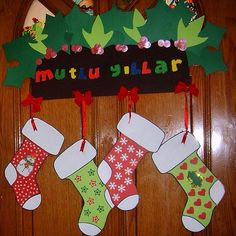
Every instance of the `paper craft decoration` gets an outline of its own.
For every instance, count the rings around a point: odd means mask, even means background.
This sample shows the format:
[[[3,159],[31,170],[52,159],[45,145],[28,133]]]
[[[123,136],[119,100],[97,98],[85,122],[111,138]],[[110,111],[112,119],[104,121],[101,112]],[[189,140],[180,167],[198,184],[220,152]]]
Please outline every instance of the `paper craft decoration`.
[[[134,183],[133,174],[138,164],[144,157],[147,152],[156,152],[164,138],[164,134],[162,130],[151,122],[135,113],[131,112],[131,119],[128,112],[125,114],[118,123],[117,128],[121,133],[117,141],[110,151],[98,167],[98,173],[100,178],[107,188],[106,195],[108,201],[112,200],[113,204],[122,210],[130,210],[136,207],[139,201],[139,196],[136,187]]]
[[[70,98],[73,90],[80,90],[84,92],[87,90],[92,90],[93,96],[110,95],[116,95],[122,85],[129,88],[135,86],[139,87],[141,93],[164,92],[173,91],[178,81],[183,81],[188,85],[191,80],[189,74],[189,69],[185,52],[179,50],[173,45],[168,48],[159,47],[157,43],[152,45],[150,49],[146,50],[137,49],[137,46],[129,46],[129,50],[125,53],[119,52],[112,46],[106,48],[104,53],[101,57],[91,54],[89,49],[83,48],[81,52],[71,52],[71,54],[62,51],[57,54],[57,57],[51,60],[47,60],[37,67],[35,81],[32,82],[32,94],[35,96],[42,96],[46,99],[57,98]]]
[[[59,98],[72,97],[72,90],[91,90],[95,96],[104,95],[116,95],[121,84],[130,87],[139,87],[141,93],[162,92],[173,91],[178,82],[182,81],[189,85],[191,81],[188,67],[194,64],[202,65],[207,74],[220,70],[227,70],[220,51],[218,47],[225,30],[206,22],[204,28],[204,16],[191,21],[194,14],[186,8],[186,4],[180,1],[173,10],[163,1],[158,1],[157,6],[146,10],[147,19],[145,19],[137,9],[132,12],[123,12],[113,6],[111,10],[95,17],[84,13],[76,6],[65,16],[59,13],[54,17],[47,16],[44,29],[37,27],[34,39],[27,34],[4,45],[7,61],[15,60],[19,61],[19,65],[8,70],[4,84],[20,87],[24,78],[32,78],[32,91],[34,96],[42,96],[46,98]],[[209,50],[209,46],[214,47],[215,51]]]
[[[108,215],[110,211],[114,206],[112,202],[108,200],[105,186],[98,177],[97,168],[93,160],[96,155],[96,151],[92,145],[86,140],[86,144],[83,151],[79,151],[84,140],[80,140],[68,148],[61,154],[57,158],[54,164],[55,169],[58,175],[62,179],[66,178],[72,181],[72,182],[83,198],[84,204],[79,220],[78,225],[80,229],[84,234],[89,235],[95,235],[99,234],[104,227]]]
[[[36,131],[32,125],[32,119],[29,119],[24,126],[22,130],[22,134],[26,137],[25,138],[19,150],[17,151],[12,160],[8,165],[5,170],[5,176],[8,182],[12,187],[15,193],[17,201],[22,208],[29,210],[34,210],[40,205],[41,201],[41,195],[39,187],[37,183],[36,176],[39,170],[47,156],[51,154],[56,155],[58,154],[62,145],[64,138],[62,134],[57,130],[53,127],[42,120],[34,118],[34,123],[37,127]]]
[[[185,144],[182,143],[182,138],[185,132],[181,132],[163,143],[158,151],[152,155],[153,160],[158,170],[162,173],[169,173],[174,176],[185,192],[187,196],[187,201],[183,211],[182,220],[185,228],[193,232],[198,232],[204,229],[210,222],[214,210],[221,200],[225,192],[223,184],[216,177],[205,165],[200,158],[197,152],[200,147],[199,143],[191,133],[187,135]]]

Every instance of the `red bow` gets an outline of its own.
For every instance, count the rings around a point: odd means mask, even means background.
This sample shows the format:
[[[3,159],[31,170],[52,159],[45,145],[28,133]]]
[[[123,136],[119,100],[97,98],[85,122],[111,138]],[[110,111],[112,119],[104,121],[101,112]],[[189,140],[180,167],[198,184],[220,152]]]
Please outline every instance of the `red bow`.
[[[129,91],[126,87],[122,86],[121,87],[118,95],[118,99],[121,100],[123,100],[127,95],[131,100],[132,102],[136,103],[139,99],[138,93],[139,89],[140,88],[135,87],[133,88]]]
[[[196,88],[195,84],[190,84],[192,85],[188,86],[183,82],[180,81],[177,85],[175,89],[175,93],[179,93],[183,92],[187,93],[188,92],[193,95],[196,96],[200,95],[199,94],[199,91],[197,87]]]
[[[183,82],[179,82],[176,87],[175,89],[175,93],[179,93],[184,92],[185,97],[184,112],[184,119],[185,133],[182,139],[182,143],[185,144],[187,138],[188,132],[188,123],[189,117],[188,106],[188,102],[187,93],[189,93],[195,96],[198,96],[199,92],[198,88],[194,85],[196,84],[190,84],[192,85],[188,86]]]
[[[41,107],[40,107],[43,100],[43,97],[34,98],[30,93],[29,94],[26,99],[21,102],[22,106],[27,106],[31,105],[32,107],[32,113],[35,113],[40,111]]]
[[[92,102],[92,95],[91,91],[88,91],[83,94],[80,91],[76,90],[78,91],[74,91],[73,93],[75,97],[75,100],[74,100],[77,105],[81,107],[82,125],[82,137],[83,141],[79,150],[83,152],[84,150],[85,145],[86,141],[86,132],[87,128],[86,117],[86,105],[90,105]]]
[[[80,91],[76,90],[78,91],[74,91],[75,100],[74,100],[77,105],[80,106],[82,105],[83,101],[84,101],[86,105],[90,105],[92,102],[92,96],[91,91],[88,91],[84,93],[86,94],[82,94]]]
[[[139,98],[138,94],[139,88],[135,87],[130,90],[129,90],[125,87],[123,86],[122,85],[118,94],[118,98],[119,100],[123,100],[127,95],[128,97],[128,104],[129,120],[130,123],[131,117],[132,106],[139,100]]]

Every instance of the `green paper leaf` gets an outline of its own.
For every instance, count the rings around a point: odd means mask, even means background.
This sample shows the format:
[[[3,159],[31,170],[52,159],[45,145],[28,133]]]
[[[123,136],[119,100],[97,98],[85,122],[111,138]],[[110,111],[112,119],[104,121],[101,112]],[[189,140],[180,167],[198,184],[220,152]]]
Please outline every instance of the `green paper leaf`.
[[[48,36],[49,35],[43,34],[42,35],[43,29],[37,22],[34,26],[36,34],[35,33],[35,37],[34,39],[35,43],[29,43],[30,47],[37,51],[43,55],[47,54],[46,53],[47,46],[46,48],[45,44],[42,41],[46,39]]]
[[[136,9],[135,10],[133,13],[133,28],[122,27],[127,35],[132,39],[131,44],[137,43],[141,40],[140,39],[142,36],[138,28],[143,27],[141,26],[145,25],[146,21],[143,17],[141,13]],[[130,38],[127,42],[127,38],[126,36],[125,44],[130,44]]]
[[[140,12],[136,9],[134,11],[133,22],[133,26],[136,27],[140,27],[144,25],[145,25],[146,21]]]
[[[47,48],[44,43],[43,44],[40,40],[40,42],[34,43],[29,43],[29,46],[36,51],[42,54],[43,55],[47,54],[46,53],[46,50]]]
[[[82,29],[84,29],[87,31],[91,30],[95,17],[90,15],[83,12],[76,6],[74,6],[70,12],[64,17],[67,29],[67,32],[65,38],[68,38],[68,35],[71,40],[71,45],[76,44],[77,44],[81,45],[85,47],[89,47],[89,46],[84,37],[82,33]]]
[[[43,34],[43,29],[37,22],[35,25],[36,36],[35,34],[35,40],[39,42],[40,41],[46,40],[45,39],[49,36],[47,34]]]
[[[83,28],[82,32],[83,34],[85,39],[89,45],[91,49],[94,45],[98,43],[104,48],[106,45],[111,39],[113,35],[113,31],[107,32],[109,33],[104,33],[104,28],[103,23],[100,17],[101,16],[97,16],[93,25],[91,33],[86,32]]]
[[[132,27],[133,19],[133,12],[131,11],[123,11],[118,9],[114,3],[112,7],[109,11],[108,11],[100,15],[101,19],[103,23],[105,32],[110,32],[108,31],[114,30],[114,33],[112,38],[108,43],[106,46],[120,44],[129,44],[129,43],[133,44],[134,42],[133,40],[128,37],[127,36],[125,32],[123,27],[131,28]]]
[[[23,36],[23,37],[16,39],[11,42],[4,45],[5,54],[8,61],[8,62],[14,60],[18,61],[19,63],[20,64],[15,67],[10,67],[7,69],[7,73],[6,77],[4,81],[4,85],[11,86],[21,87],[21,85],[24,79],[29,78],[34,78],[36,69],[36,59],[41,58],[42,55],[38,52],[34,50],[30,47],[29,43],[32,43],[32,39],[28,36]]]
[[[61,46],[64,44],[69,44],[69,42],[66,42],[65,35],[65,34],[67,31],[67,29],[65,21],[63,16],[61,13],[57,13],[55,17],[47,15],[46,17],[46,21],[43,33],[48,35],[48,37],[44,40],[44,44],[45,44],[47,48],[52,48],[56,51],[57,51],[61,50]]]
[[[203,47],[198,56],[197,54],[196,54],[192,51],[191,50],[187,51],[187,55],[189,63],[189,66],[194,65],[201,65],[205,71],[207,75],[217,71],[227,71],[227,67],[224,62],[222,52],[218,50],[214,51],[210,51],[207,47]]]
[[[112,30],[124,33],[123,26],[130,28],[132,27],[133,13],[132,11],[122,11],[117,8],[115,4],[113,4],[111,9],[100,15],[102,21],[104,26],[105,31],[108,32]]]
[[[205,37],[199,37],[199,34],[202,28],[204,20],[204,16],[201,17],[191,22],[186,26],[184,24],[182,18],[180,20],[178,26],[178,34],[177,38],[180,39],[186,39],[187,41],[187,47],[192,47],[203,43],[209,38]]]
[[[182,18],[185,24],[189,23],[191,19],[194,14],[187,9],[186,4],[182,1],[180,1],[174,9],[170,8],[165,2],[166,1],[158,1],[157,5],[154,7],[146,10],[147,17],[147,21],[146,23],[140,30],[142,36],[147,36],[150,42],[152,43],[157,41],[160,39],[176,40],[177,38],[177,27],[180,19]]]
[[[205,45],[210,45],[215,48],[219,48],[220,43],[226,30],[226,29],[219,27],[209,22],[206,22],[203,29],[200,33],[200,36],[203,37],[208,37],[208,39]]]
[[[131,29],[124,27],[124,30],[129,37],[136,43],[138,43],[141,37],[141,35],[138,29],[136,28]]]

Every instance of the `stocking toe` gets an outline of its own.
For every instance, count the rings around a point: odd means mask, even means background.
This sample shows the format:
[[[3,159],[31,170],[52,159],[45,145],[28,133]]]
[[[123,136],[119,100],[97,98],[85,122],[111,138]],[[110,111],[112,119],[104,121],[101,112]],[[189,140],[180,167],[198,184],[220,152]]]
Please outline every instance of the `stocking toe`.
[[[193,218],[192,217],[184,216],[182,217],[182,221],[183,223],[185,228],[192,232],[198,232],[203,230],[204,229],[206,228],[199,222]]]
[[[30,198],[26,201],[22,207],[23,208],[27,210],[32,210],[36,209],[40,204],[41,202],[41,194],[38,194]]]
[[[130,210],[134,209],[137,205],[139,201],[139,195],[137,194],[135,195],[133,195],[126,198],[119,203],[117,207],[122,210]]]
[[[100,233],[101,231],[101,229],[94,225],[87,223],[79,223],[79,227],[82,232],[87,235],[94,236]]]

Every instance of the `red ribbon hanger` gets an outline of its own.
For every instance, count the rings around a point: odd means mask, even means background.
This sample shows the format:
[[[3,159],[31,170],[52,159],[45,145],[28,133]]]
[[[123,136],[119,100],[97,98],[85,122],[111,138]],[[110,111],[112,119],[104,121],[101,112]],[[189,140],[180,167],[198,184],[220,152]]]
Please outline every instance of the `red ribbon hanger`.
[[[184,112],[184,119],[185,133],[181,142],[185,144],[188,132],[188,119],[189,115],[188,108],[188,99],[187,95],[189,94],[194,96],[198,96],[199,95],[199,91],[195,84],[190,84],[192,85],[188,86],[183,82],[179,82],[176,87],[175,89],[175,93],[179,93],[184,92],[185,97]]]
[[[37,131],[37,128],[33,118],[33,115],[41,110],[41,104],[43,101],[43,97],[40,97],[36,98],[31,95],[31,93],[28,94],[28,95],[21,103],[22,106],[27,107],[25,106],[30,106],[30,111],[31,123],[34,131]]]
[[[86,129],[87,125],[86,120],[86,105],[90,105],[92,102],[92,95],[91,91],[88,91],[84,93],[84,94],[77,90],[73,92],[75,98],[74,101],[77,105],[81,107],[82,125],[82,137],[83,141],[81,145],[80,151],[84,151],[86,136]]]
[[[128,106],[129,118],[129,122],[131,118],[131,113],[133,105],[139,100],[138,91],[139,93],[139,88],[135,87],[130,90],[129,91],[126,87],[122,86],[121,85],[118,95],[118,99],[120,100],[124,100],[127,96],[128,98]]]

